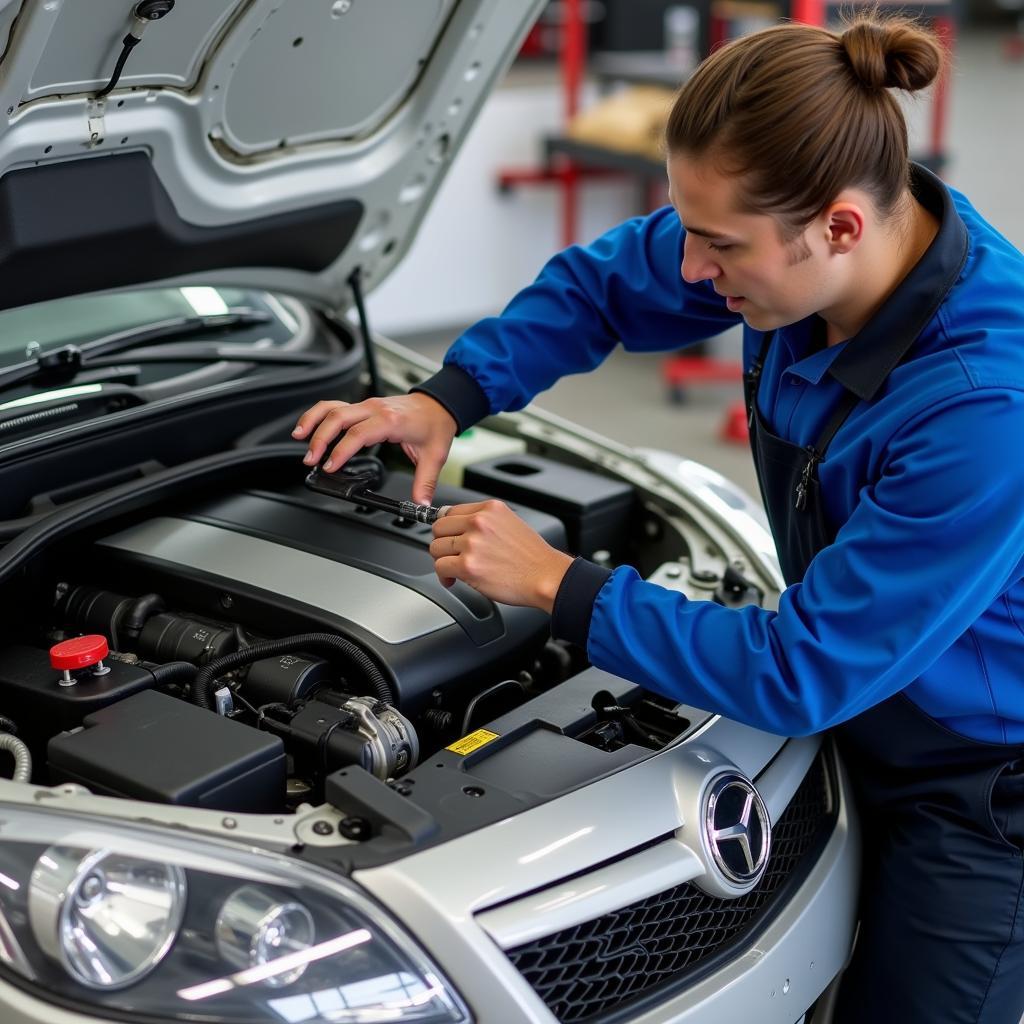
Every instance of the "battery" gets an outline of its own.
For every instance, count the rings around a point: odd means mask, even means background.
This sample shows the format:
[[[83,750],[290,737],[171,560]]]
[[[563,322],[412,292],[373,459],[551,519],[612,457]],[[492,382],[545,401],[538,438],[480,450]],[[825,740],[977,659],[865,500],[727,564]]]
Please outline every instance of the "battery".
[[[82,728],[54,736],[48,744],[47,754],[52,784],[75,782],[98,794],[236,812],[275,812],[284,808],[286,761],[282,739],[156,691],[145,690],[85,717]]]

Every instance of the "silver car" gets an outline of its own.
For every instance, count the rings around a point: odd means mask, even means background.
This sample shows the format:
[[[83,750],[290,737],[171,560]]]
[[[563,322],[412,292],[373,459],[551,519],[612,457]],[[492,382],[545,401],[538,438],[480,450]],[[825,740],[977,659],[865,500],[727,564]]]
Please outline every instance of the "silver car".
[[[859,863],[857,825],[842,764],[828,740],[780,738],[653,695],[588,665],[583,652],[554,641],[540,612],[494,604],[461,583],[446,590],[432,571],[429,512],[408,503],[412,474],[400,453],[382,450],[361,460],[334,490],[302,467],[290,427],[314,399],[405,391],[434,367],[372,331],[362,299],[401,259],[479,109],[543,5],[535,0],[0,0],[2,119],[0,166],[0,747],[14,763],[0,782],[0,1013],[1,1022],[417,1022],[427,1024],[822,1022],[853,942]],[[456,440],[438,504],[493,496],[507,501],[552,543],[608,565],[627,562],[661,585],[727,605],[776,605],[783,583],[759,507],[726,479],[675,454],[628,449],[539,411],[497,416]]]

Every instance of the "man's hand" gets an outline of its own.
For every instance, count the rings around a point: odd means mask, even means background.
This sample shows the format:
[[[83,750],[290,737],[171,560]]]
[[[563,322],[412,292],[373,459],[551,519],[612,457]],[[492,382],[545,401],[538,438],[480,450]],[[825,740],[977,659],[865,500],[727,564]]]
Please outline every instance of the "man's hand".
[[[480,503],[457,505],[433,525],[434,539],[429,547],[438,576],[447,587],[456,579],[464,581],[489,598],[502,603],[540,608],[550,614],[558,589],[567,570],[573,561],[572,557],[552,547],[501,501],[492,500]]]
[[[365,447],[383,442],[398,443],[416,468],[412,496],[415,502],[426,505],[432,504],[438,477],[450,450],[456,431],[455,419],[436,401],[421,392],[408,395],[385,398],[373,398],[354,404],[337,401],[320,401],[302,415],[291,435],[298,439],[309,438],[309,449],[303,460],[306,465],[317,465],[332,442],[344,431],[344,436],[338,441],[322,469],[329,473],[338,470],[354,455]]]

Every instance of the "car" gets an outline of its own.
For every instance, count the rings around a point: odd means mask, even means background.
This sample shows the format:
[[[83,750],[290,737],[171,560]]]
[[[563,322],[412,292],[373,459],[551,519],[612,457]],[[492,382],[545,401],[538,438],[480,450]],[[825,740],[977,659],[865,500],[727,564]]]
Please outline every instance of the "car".
[[[465,585],[441,586],[429,554],[431,509],[410,503],[412,475],[402,453],[382,447],[330,479],[306,469],[290,428],[314,400],[401,392],[433,372],[432,363],[372,331],[362,298],[398,264],[478,111],[544,4],[539,0],[140,0],[10,0],[0,3],[5,118],[0,143],[0,745],[14,760],[0,784],[0,1019],[9,1024],[117,1021],[462,1023],[824,1021],[855,936],[859,830],[845,768],[830,739],[778,737],[660,697],[587,664],[584,652],[553,640],[540,611],[497,605]],[[537,409],[492,417],[456,440],[436,501],[506,500],[553,544],[610,566],[628,561],[657,584],[729,606],[775,606],[784,585],[759,505],[722,476],[669,451],[635,451]]]

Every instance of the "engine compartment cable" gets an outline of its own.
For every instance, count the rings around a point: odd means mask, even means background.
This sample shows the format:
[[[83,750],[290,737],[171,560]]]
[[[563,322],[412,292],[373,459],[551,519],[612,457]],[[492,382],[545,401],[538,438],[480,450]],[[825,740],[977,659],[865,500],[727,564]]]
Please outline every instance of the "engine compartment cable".
[[[334,634],[313,632],[280,639],[257,642],[242,650],[211,661],[197,672],[192,684],[192,703],[208,710],[216,710],[215,690],[218,676],[235,668],[266,658],[298,651],[315,651],[319,653],[339,655],[362,672],[380,700],[390,706],[395,706],[393,694],[386,678],[377,665],[362,648],[348,640]]]
[[[6,750],[14,756],[15,766],[12,781],[20,783],[24,783],[30,781],[32,770],[32,759],[27,745],[16,737],[7,733],[0,733],[0,750]]]

